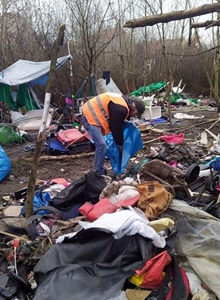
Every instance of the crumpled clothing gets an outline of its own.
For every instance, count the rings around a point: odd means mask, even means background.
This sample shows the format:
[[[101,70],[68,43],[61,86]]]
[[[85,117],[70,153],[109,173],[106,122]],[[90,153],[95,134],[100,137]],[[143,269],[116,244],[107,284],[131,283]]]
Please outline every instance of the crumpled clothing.
[[[145,219],[140,216],[131,208],[128,210],[120,210],[114,213],[109,214],[105,214],[92,223],[79,221],[79,224],[85,229],[96,228],[105,229],[112,232],[115,239],[119,239],[125,236],[129,236],[137,234],[142,235],[142,236],[152,240],[152,242],[156,247],[160,248],[164,248],[166,243],[164,238],[159,235],[149,224],[149,220]],[[56,242],[58,243],[63,241],[65,237],[71,238],[75,235],[69,234],[71,235],[60,236]]]
[[[117,195],[119,192],[120,188],[124,186],[137,187],[138,183],[134,179],[130,177],[126,177],[124,180],[114,181],[108,184],[107,185],[102,191],[99,197],[100,200],[104,198],[109,198],[109,200],[112,195]]]
[[[204,155],[204,151],[200,149],[198,149],[198,147],[182,144],[174,145],[176,144],[165,144],[165,147],[161,150],[160,155],[160,157],[164,159],[166,161],[172,161],[170,160],[176,161],[181,163],[183,161],[188,163],[191,164],[198,161],[198,159]]]

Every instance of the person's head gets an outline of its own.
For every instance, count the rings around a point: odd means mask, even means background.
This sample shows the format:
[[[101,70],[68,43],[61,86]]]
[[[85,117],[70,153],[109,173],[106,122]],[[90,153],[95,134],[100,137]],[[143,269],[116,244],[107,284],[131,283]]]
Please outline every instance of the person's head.
[[[132,107],[133,107],[132,111],[130,113],[130,117],[138,117],[136,118],[141,119],[141,117],[144,111],[145,111],[145,107],[144,102],[140,99],[136,99],[132,98],[133,103]]]
[[[128,105],[130,110],[129,117],[136,117],[140,119],[141,119],[141,116],[145,110],[145,106],[143,101],[140,99],[130,97],[123,95],[123,99],[125,99]]]

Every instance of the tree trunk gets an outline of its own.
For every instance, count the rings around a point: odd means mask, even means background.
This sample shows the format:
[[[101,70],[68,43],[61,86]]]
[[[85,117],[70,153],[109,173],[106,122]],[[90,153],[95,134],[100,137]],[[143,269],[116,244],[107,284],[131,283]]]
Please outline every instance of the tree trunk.
[[[218,27],[216,32],[217,38],[217,47],[215,59],[214,64],[214,97],[217,105],[218,111],[218,113],[220,113],[220,109],[219,92],[219,75],[220,57],[220,52],[219,54],[220,48],[220,34],[219,27]],[[220,14],[218,11],[218,15],[217,18],[219,22],[220,20]],[[220,0],[217,0],[219,4],[220,4]]]
[[[154,25],[158,23],[167,23],[171,21],[178,20],[180,20],[192,17],[197,16],[203,15],[215,12],[219,9],[220,9],[220,3],[217,3],[213,4],[205,4],[201,6],[188,10],[184,10],[171,12],[142,18],[138,19],[130,20],[125,23],[124,27],[131,28],[150,26]]]
[[[64,36],[65,25],[63,23],[59,29],[57,38],[54,42],[50,53],[51,57],[51,61],[49,75],[46,87],[45,101],[44,105],[44,109],[43,113],[42,122],[39,132],[38,138],[36,142],[36,145],[33,157],[33,160],[31,168],[31,173],[29,179],[27,191],[25,216],[28,218],[33,214],[33,203],[36,181],[37,171],[39,163],[39,158],[41,154],[42,146],[45,139],[46,121],[45,123],[44,116],[46,120],[47,118],[48,112],[50,99],[54,86],[55,74],[57,59],[60,47],[62,44]]]

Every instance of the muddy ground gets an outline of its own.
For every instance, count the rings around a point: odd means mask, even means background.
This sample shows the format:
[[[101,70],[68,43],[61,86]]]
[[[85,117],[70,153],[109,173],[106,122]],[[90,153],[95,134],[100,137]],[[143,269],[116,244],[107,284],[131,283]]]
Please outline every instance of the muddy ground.
[[[49,159],[45,161],[40,161],[37,174],[37,178],[45,181],[49,181],[55,178],[63,178],[71,182],[76,180],[93,168],[93,161],[94,157],[92,152],[90,156],[84,157],[83,152],[76,158],[69,158],[71,157],[64,158],[60,157],[59,159]],[[24,152],[24,147],[27,145],[33,144],[33,142],[24,142],[23,144],[3,145],[2,146],[10,159],[12,164],[11,172],[0,184],[0,200],[4,200],[2,197],[19,190],[26,186],[27,186],[31,168],[31,161],[26,159],[32,157],[33,151]],[[214,122],[214,121],[201,125],[197,126],[197,124],[208,121],[211,119],[219,118],[217,112],[205,110],[192,110],[188,109],[187,111],[181,111],[188,114],[205,116],[205,118],[188,120],[174,121],[172,127],[169,123],[154,125],[154,128],[165,130],[165,133],[178,133],[182,131],[184,133],[186,141],[193,141],[205,128],[209,128]],[[147,141],[158,137],[161,133],[152,132],[145,131],[144,136],[145,141]],[[149,147],[161,141],[157,141],[145,144],[145,148],[141,152],[141,157],[147,156],[149,153]],[[210,130],[217,135],[220,131],[220,121]],[[110,169],[110,164],[108,160],[106,160],[106,167]],[[129,163],[129,167],[137,162],[135,160]],[[174,114],[177,111],[173,111]]]

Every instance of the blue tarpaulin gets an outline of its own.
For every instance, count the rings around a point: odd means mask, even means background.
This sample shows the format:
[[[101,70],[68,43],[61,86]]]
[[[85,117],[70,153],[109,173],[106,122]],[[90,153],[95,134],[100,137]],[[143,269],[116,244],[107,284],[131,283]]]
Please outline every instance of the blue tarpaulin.
[[[116,175],[123,173],[131,157],[135,154],[141,149],[143,148],[143,145],[141,136],[140,132],[133,123],[129,122],[125,122],[124,127],[124,139],[122,157],[121,159],[118,147],[115,142],[111,133],[105,136],[105,140],[107,145],[107,156],[110,160],[111,165],[113,170]]]
[[[9,158],[1,146],[0,147],[0,182],[8,175],[11,169],[11,162]]]

